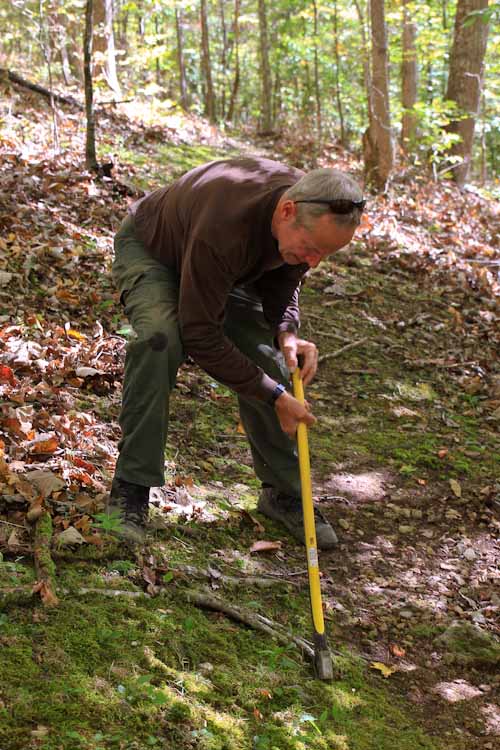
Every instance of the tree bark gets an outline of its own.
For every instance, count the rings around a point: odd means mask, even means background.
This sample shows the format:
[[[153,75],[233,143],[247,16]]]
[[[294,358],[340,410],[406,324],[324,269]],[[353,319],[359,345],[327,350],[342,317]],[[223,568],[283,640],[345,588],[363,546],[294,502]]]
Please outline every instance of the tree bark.
[[[268,26],[266,0],[258,0],[259,31],[260,30],[259,42],[261,69],[261,123],[260,130],[265,133],[271,132],[273,128],[272,115],[272,87],[271,72],[269,54]]]
[[[314,86],[316,105],[316,126],[318,143],[317,145],[319,154],[322,137],[322,122],[321,99],[320,87],[319,70],[318,36],[318,11],[317,0],[313,0],[314,35]]]
[[[116,99],[121,99],[122,95],[120,86],[117,75],[113,23],[113,0],[94,0],[94,52],[97,52],[95,63],[95,76],[102,75],[108,86],[114,94]]]
[[[227,69],[228,51],[229,53],[227,26],[225,14],[225,0],[219,0],[219,6],[221,29],[222,42],[220,56],[220,70],[219,107],[219,114],[222,121],[225,121],[226,105],[226,91]]]
[[[39,26],[40,46],[47,65],[47,69],[50,95],[49,100],[52,117],[54,148],[57,152],[59,149],[59,135],[57,115],[57,111],[55,105],[55,101],[52,92],[53,88],[52,69],[53,42],[52,35],[52,21],[50,14],[45,16],[45,11],[42,0],[39,1]]]
[[[216,123],[216,103],[212,77],[210,55],[210,50],[207,15],[207,5],[206,0],[201,0],[200,5],[200,13],[202,37],[202,70],[205,83],[205,114],[212,123]]]
[[[371,0],[372,52],[372,75],[371,88],[368,94],[371,101],[372,118],[364,139],[365,173],[367,182],[382,191],[385,189],[394,165],[394,151],[390,118],[388,60],[387,35],[385,20],[385,9],[384,0]]]
[[[239,44],[239,14],[240,0],[235,0],[234,13],[234,22],[233,26],[234,34],[234,49],[235,57],[234,74],[230,100],[227,116],[228,121],[232,121],[234,117],[235,107],[239,88],[240,80]]]
[[[185,110],[188,110],[189,104],[187,89],[187,83],[184,59],[184,39],[183,41],[182,11],[176,7],[175,12],[177,46],[177,55],[179,78],[180,100],[181,107]]]
[[[95,119],[93,103],[92,59],[93,25],[93,0],[86,0],[85,17],[84,46],[84,74],[85,104],[87,124],[86,131],[85,159],[87,168],[93,171],[97,171],[98,167],[96,155],[95,136]]]
[[[340,89],[340,70],[341,62],[339,42],[338,15],[338,7],[337,0],[334,0],[334,48],[336,69],[335,70],[335,92],[337,104],[337,108],[339,117],[340,133],[340,138],[342,146],[346,147],[347,143],[341,94]],[[362,38],[364,38],[364,23],[362,29]]]
[[[371,85],[371,79],[370,58],[368,44],[368,38],[367,21],[359,0],[355,0],[355,5],[359,19],[363,54],[363,77],[365,89],[367,95],[366,100],[367,104],[368,122],[372,122],[371,95],[370,97]]]
[[[449,152],[451,156],[459,156],[461,161],[453,170],[453,177],[459,186],[465,185],[471,164],[475,125],[479,113],[484,69],[484,61],[490,25],[477,16],[472,24],[464,27],[464,23],[471,12],[487,9],[488,0],[458,0],[455,20],[454,35],[450,59],[448,84],[446,98],[456,103],[463,118],[451,122],[447,130],[460,136],[460,142],[452,145]]]
[[[417,120],[414,108],[417,98],[418,75],[416,49],[416,25],[413,21],[408,6],[412,0],[403,0],[403,4],[402,65],[402,104],[403,108],[401,142],[402,147],[405,152],[410,152],[415,142],[416,134]]]
[[[73,79],[68,51],[68,41],[65,23],[65,17],[62,13],[58,13],[56,17],[57,31],[57,35],[61,68],[65,85],[67,86],[71,85]]]

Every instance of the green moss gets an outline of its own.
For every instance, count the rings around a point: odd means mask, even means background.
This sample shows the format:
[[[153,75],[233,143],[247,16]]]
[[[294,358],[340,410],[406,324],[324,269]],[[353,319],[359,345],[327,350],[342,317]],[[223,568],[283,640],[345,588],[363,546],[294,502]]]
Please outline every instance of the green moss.
[[[243,750],[255,747],[362,750],[399,750],[440,747],[421,738],[420,730],[407,720],[404,705],[394,700],[383,683],[378,684],[366,675],[363,665],[347,655],[337,660],[338,682],[330,686],[311,679],[310,665],[304,664],[295,648],[278,646],[262,635],[235,624],[218,614],[201,611],[183,603],[174,584],[167,594],[155,599],[111,599],[94,595],[64,597],[58,608],[35,617],[31,606],[10,606],[7,619],[3,621],[0,675],[3,702],[0,746],[6,750],[24,750],[32,740],[32,728],[43,727],[39,745],[44,750],[73,750],[80,748],[112,750],[157,747],[167,750],[192,747]],[[237,602],[278,616],[286,611],[296,632],[310,629],[307,593],[281,591],[277,593],[242,591]],[[87,564],[79,570],[82,586],[99,577],[101,568]],[[201,565],[205,554],[202,543],[189,562]],[[60,570],[60,588],[67,588],[67,571]],[[165,550],[172,557],[174,539]],[[75,588],[75,571],[70,580]]]
[[[445,647],[447,652],[445,658],[450,663],[458,663],[466,665],[474,665],[486,667],[495,667],[500,665],[500,641],[489,633],[481,630],[470,623],[465,622],[452,625],[438,638],[438,642]]]

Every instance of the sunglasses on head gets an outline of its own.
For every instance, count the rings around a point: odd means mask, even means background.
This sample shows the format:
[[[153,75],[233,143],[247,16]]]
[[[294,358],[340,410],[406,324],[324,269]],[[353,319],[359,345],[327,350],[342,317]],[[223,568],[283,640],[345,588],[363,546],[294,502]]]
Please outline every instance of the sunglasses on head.
[[[342,214],[349,214],[355,209],[364,210],[366,204],[366,200],[362,200],[356,201],[348,199],[325,199],[320,198],[316,199],[302,199],[293,201],[296,203],[322,203],[328,205],[332,213],[341,215]]]

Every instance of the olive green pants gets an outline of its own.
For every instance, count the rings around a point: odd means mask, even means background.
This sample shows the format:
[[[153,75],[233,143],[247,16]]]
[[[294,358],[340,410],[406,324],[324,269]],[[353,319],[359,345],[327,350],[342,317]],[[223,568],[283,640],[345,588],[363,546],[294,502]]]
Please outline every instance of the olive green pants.
[[[184,358],[178,322],[178,293],[179,281],[177,273],[149,256],[135,235],[133,217],[127,217],[115,237],[115,257],[112,272],[125,312],[136,336],[127,346],[120,425],[122,432],[116,469],[116,477],[144,486],[160,486],[164,484],[164,455],[168,426],[170,393],[175,384],[177,371]],[[288,494],[300,497],[300,480],[297,456],[294,443],[281,429],[273,407],[255,399],[239,398],[240,415],[251,449],[255,471],[260,480]],[[265,321],[260,301],[245,290],[236,288],[230,296],[226,308],[225,333],[241,351],[277,381],[287,384],[290,376],[282,355],[273,345],[273,333]]]

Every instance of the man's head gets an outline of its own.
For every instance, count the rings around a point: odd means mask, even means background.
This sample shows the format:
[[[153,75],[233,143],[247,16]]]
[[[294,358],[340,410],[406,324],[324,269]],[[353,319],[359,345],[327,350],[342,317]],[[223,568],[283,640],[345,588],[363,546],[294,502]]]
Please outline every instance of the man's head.
[[[364,205],[361,188],[350,176],[336,169],[318,169],[307,174],[285,192],[278,203],[273,216],[272,225],[272,233],[278,242],[280,253],[286,263],[293,265],[306,263],[311,267],[316,267],[321,260],[334,253],[349,243],[360,220]]]

